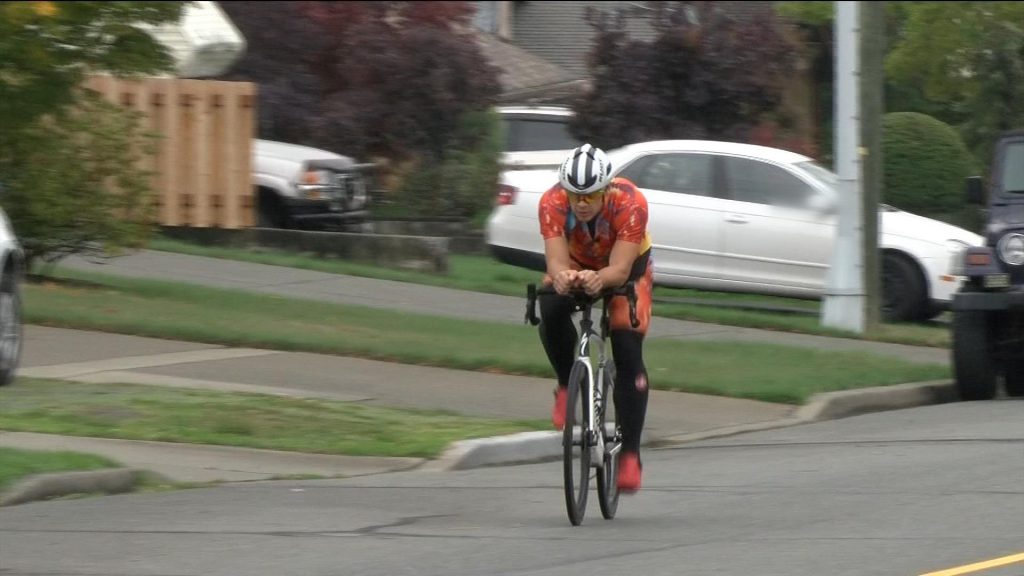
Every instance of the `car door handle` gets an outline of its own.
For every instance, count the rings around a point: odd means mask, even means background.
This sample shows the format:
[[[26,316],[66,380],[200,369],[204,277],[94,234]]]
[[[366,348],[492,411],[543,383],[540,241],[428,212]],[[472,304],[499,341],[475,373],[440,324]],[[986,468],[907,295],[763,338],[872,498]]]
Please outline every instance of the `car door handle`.
[[[744,224],[749,222],[748,218],[738,215],[730,215],[726,217],[726,221],[731,223]]]

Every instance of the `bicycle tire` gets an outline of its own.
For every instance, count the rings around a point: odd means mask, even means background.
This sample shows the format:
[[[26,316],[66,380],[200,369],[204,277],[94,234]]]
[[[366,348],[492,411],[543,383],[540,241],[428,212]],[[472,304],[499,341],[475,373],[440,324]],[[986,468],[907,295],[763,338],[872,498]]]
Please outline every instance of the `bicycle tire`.
[[[605,365],[602,386],[602,399],[599,414],[597,419],[599,428],[604,435],[604,443],[605,453],[603,465],[597,474],[597,489],[602,517],[609,520],[615,517],[620,494],[617,485],[618,468],[620,449],[614,449],[622,441],[618,434],[617,419],[613,414],[614,406],[613,393],[614,371],[609,365]]]
[[[584,518],[589,488],[590,470],[590,448],[587,441],[588,433],[585,429],[586,413],[589,402],[587,387],[588,370],[582,362],[576,362],[573,367],[570,375],[567,393],[566,416],[563,432],[563,467],[565,502],[569,520],[574,526],[578,526]]]

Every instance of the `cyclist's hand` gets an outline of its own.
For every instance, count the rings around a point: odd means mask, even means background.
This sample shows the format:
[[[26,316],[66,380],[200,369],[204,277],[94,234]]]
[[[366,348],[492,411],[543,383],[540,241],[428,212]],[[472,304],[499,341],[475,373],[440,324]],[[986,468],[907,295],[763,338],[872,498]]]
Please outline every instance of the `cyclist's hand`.
[[[556,292],[563,295],[568,293],[578,282],[578,271],[570,269],[566,269],[555,274],[553,278],[553,285]]]
[[[602,280],[595,270],[585,270],[578,273],[578,285],[581,286],[588,295],[594,296],[600,293],[604,287]]]

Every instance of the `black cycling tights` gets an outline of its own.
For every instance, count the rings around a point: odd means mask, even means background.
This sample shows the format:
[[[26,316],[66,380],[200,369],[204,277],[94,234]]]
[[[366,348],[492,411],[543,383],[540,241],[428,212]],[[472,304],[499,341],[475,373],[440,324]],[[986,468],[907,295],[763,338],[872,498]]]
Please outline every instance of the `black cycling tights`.
[[[638,452],[647,408],[649,390],[642,352],[643,334],[628,330],[611,330],[610,340],[616,371],[614,399],[618,421],[623,433],[623,450]],[[572,298],[565,296],[544,295],[539,297],[541,317],[539,329],[542,344],[556,373],[559,386],[566,387],[575,357],[577,333],[571,317],[572,309]]]

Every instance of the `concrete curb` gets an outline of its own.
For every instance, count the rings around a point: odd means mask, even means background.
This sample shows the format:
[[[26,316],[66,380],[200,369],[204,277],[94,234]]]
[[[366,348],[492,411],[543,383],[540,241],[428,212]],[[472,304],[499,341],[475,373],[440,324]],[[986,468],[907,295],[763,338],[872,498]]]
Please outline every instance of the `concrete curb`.
[[[648,448],[668,448],[694,441],[778,428],[869,413],[951,402],[958,399],[953,381],[930,381],[817,394],[806,404],[795,409],[794,416],[777,420],[719,428],[674,436],[648,439],[644,444]],[[454,471],[490,466],[522,464],[556,460],[561,457],[561,432],[534,431],[504,436],[455,442],[437,459],[415,468],[422,471]],[[0,495],[0,507],[73,494],[114,494],[135,490],[145,471],[128,468],[116,468],[96,471],[44,474],[28,478]]]
[[[115,468],[102,470],[39,474],[26,478],[0,495],[0,506],[6,506],[76,494],[115,494],[133,491],[141,481],[146,471],[128,468]]]
[[[720,428],[673,436],[646,439],[644,446],[650,448],[665,448],[695,441],[846,417],[873,412],[893,410],[956,401],[957,395],[953,381],[931,381],[816,394],[804,405],[797,408],[793,416],[777,420]],[[480,467],[548,461],[561,458],[561,432],[524,432],[513,435],[456,442],[437,459],[426,464],[420,469],[438,471],[461,470]]]

